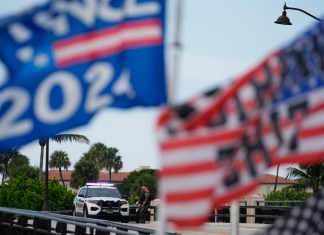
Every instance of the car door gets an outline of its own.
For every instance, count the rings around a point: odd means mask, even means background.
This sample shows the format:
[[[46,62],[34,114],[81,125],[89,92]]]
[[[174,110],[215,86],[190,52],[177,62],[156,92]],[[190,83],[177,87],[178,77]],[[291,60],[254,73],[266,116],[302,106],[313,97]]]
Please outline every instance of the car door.
[[[84,188],[82,188],[79,192],[76,199],[75,205],[76,213],[78,214],[82,214],[83,212],[83,207],[85,202],[84,197],[85,197],[86,189]]]

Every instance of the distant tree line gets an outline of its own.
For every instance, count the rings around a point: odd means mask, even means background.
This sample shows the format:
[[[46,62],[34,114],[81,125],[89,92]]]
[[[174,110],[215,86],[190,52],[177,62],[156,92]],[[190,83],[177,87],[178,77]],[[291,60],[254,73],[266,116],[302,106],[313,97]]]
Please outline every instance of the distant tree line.
[[[292,179],[296,181],[296,183],[286,187],[278,191],[274,191],[267,195],[264,195],[265,200],[270,201],[286,201],[305,200],[318,191],[324,184],[324,161],[319,162],[310,164],[299,164],[298,167],[290,167],[286,169],[287,173],[287,178]]]
[[[60,143],[69,142],[73,142],[89,144],[90,142],[86,136],[75,134],[57,134],[47,139],[39,139],[40,149],[40,167],[31,166],[28,157],[20,153],[21,146],[0,152],[0,173],[2,177],[0,188],[0,206],[4,206],[27,209],[41,210],[44,192],[44,181],[43,162],[45,149],[49,146],[50,140]],[[102,143],[95,143],[90,148],[88,152],[84,153],[78,162],[74,165],[74,169],[71,181],[71,185],[76,189],[82,186],[88,181],[98,180],[100,170],[106,169],[109,173],[110,180],[112,171],[117,172],[123,167],[122,157],[118,153],[118,149],[113,147],[108,147]],[[62,171],[67,169],[72,165],[67,152],[60,150],[56,150],[50,155],[49,164],[49,168],[55,169],[59,170],[61,184],[54,180],[49,182],[50,200],[50,204],[55,203],[50,207],[54,210],[59,209],[70,209],[75,193],[66,189]],[[63,195],[64,198],[58,198],[58,195]],[[60,187],[64,187],[64,194]],[[20,203],[18,198],[22,198]],[[30,203],[26,202],[30,199]]]
[[[76,189],[83,185],[87,182],[93,182],[99,180],[99,172],[104,169],[108,170],[109,178],[109,182],[111,179],[112,171],[117,172],[123,167],[122,157],[119,154],[119,149],[112,147],[108,147],[104,144],[99,142],[92,145],[88,152],[84,153],[80,160],[74,165],[74,171],[72,172],[70,186]]]

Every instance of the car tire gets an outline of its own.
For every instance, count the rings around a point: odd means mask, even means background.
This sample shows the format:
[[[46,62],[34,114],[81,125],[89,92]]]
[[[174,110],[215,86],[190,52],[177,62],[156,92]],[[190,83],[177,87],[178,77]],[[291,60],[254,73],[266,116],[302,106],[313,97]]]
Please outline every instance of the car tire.
[[[129,216],[124,216],[121,218],[121,222],[124,223],[128,223],[129,221]]]
[[[84,218],[88,218],[88,214],[87,207],[84,207],[83,212],[83,216]]]
[[[72,216],[76,217],[76,211],[74,207],[72,209]]]

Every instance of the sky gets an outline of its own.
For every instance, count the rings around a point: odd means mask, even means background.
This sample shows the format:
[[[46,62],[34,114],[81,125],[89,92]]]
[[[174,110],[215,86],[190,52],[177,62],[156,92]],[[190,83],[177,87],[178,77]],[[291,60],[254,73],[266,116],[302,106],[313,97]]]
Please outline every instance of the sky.
[[[174,85],[174,102],[180,102],[220,84],[225,84],[231,80],[245,73],[271,52],[283,47],[314,24],[316,20],[299,11],[287,10],[287,14],[293,25],[289,26],[278,25],[273,22],[282,14],[284,1],[254,0],[229,0],[225,1],[205,0],[181,0],[180,35],[181,48],[180,52],[178,72]],[[50,143],[50,154],[56,150],[62,150],[67,152],[72,164],[70,169],[90,147],[94,143],[101,142],[110,147],[116,147],[119,151],[124,165],[121,171],[131,171],[141,166],[149,166],[154,169],[159,168],[159,152],[157,144],[156,121],[161,110],[160,106],[155,108],[135,108],[124,110],[108,108],[98,113],[87,125],[66,131],[66,133],[82,134],[90,139],[91,145],[72,143],[62,144]],[[169,0],[167,4],[166,23],[166,52],[167,73],[171,74],[171,64],[173,53],[172,43],[175,35],[175,6],[176,0]],[[0,17],[13,14],[32,6],[47,1],[45,0],[0,0]],[[324,6],[321,0],[291,0],[286,2],[288,7],[300,8],[320,18],[324,18]],[[37,140],[25,146],[21,151],[25,155],[30,158],[31,165],[39,166],[40,147]],[[281,166],[280,175],[285,176],[284,170],[287,166]],[[276,173],[273,168],[268,173]],[[2,79],[0,70],[0,84]]]

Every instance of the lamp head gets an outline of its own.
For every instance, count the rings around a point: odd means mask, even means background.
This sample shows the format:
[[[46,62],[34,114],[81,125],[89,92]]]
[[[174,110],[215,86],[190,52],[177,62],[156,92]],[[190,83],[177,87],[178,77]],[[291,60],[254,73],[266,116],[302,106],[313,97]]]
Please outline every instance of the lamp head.
[[[291,24],[290,19],[286,16],[286,12],[285,10],[281,13],[283,14],[279,17],[278,18],[274,23],[285,25],[292,25],[292,22]]]

